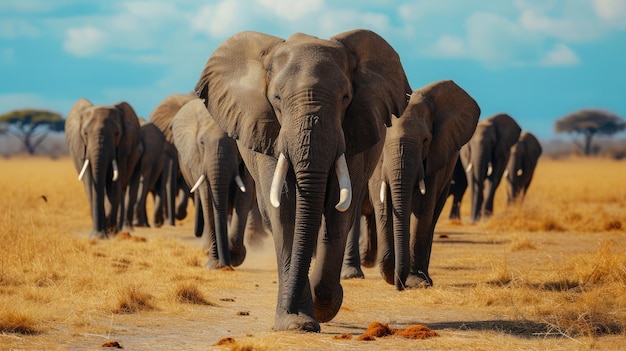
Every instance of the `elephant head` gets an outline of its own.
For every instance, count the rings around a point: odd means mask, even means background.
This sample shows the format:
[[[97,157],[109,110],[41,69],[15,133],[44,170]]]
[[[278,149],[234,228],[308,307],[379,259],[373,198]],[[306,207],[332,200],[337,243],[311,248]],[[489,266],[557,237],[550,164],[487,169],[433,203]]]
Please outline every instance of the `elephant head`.
[[[171,124],[173,140],[177,150],[180,168],[185,179],[191,187],[191,193],[198,192],[196,199],[197,218],[200,222],[195,224],[203,228],[204,244],[209,256],[206,268],[219,268],[241,265],[245,256],[245,248],[243,244],[243,237],[248,213],[253,197],[253,188],[247,189],[240,175],[240,171],[244,166],[237,148],[236,141],[228,136],[215,122],[200,99],[195,98],[185,104],[176,114]],[[233,226],[232,240],[229,246],[228,219],[229,213],[234,206],[238,206],[233,216]],[[245,195],[240,197],[238,192]]]
[[[542,152],[542,148],[536,137],[531,132],[522,132],[518,141],[510,150],[510,158],[503,176],[507,181],[508,185],[507,198],[509,204],[522,200],[531,182],[537,162]]]
[[[510,149],[517,141],[521,132],[521,128],[513,118],[507,114],[497,114],[479,122],[471,139],[461,150],[462,161],[465,168],[469,186],[472,192],[472,198],[471,221],[476,221],[480,219],[481,215],[488,216],[493,212],[493,199],[510,155]],[[486,198],[482,193],[486,191]]]
[[[355,218],[350,205],[352,196],[362,196],[365,182],[373,170],[378,154],[372,156],[367,164],[351,165],[355,169],[367,169],[368,174],[349,175],[347,164],[351,164],[353,156],[371,150],[384,140],[385,124],[389,125],[391,114],[399,114],[406,105],[406,95],[410,88],[397,54],[387,42],[375,33],[365,30],[353,30],[326,40],[299,33],[286,40],[257,32],[242,32],[229,38],[215,50],[207,62],[195,90],[218,124],[237,141],[241,152],[259,190],[258,202],[266,219],[270,222],[278,256],[279,280],[279,295],[275,329],[289,329],[320,330],[317,321],[327,321],[334,317],[341,305],[342,293],[339,278],[346,234]],[[322,221],[323,214],[325,221],[309,290],[308,272]],[[289,201],[286,207],[280,204]]]
[[[85,98],[76,102],[67,117],[65,126],[67,143],[77,171],[79,174],[78,179],[83,181],[91,207],[93,226],[91,237],[106,238],[108,234],[117,232],[123,221],[123,217],[118,219],[118,205],[123,211],[123,192],[127,186],[140,153],[139,148],[139,122],[134,110],[127,102],[121,102],[112,106],[95,106]],[[105,198],[108,205],[105,210]]]
[[[380,269],[387,282],[395,285],[398,290],[405,288],[409,274],[418,277],[429,285],[433,283],[428,275],[428,269],[434,226],[441,210],[439,203],[447,197],[448,184],[461,147],[472,137],[480,114],[480,108],[473,98],[453,81],[448,80],[435,82],[412,92],[407,107],[399,119],[392,119],[392,125],[388,130],[380,165],[380,201],[387,209],[378,212],[384,215],[389,214],[392,218],[380,222],[379,230]],[[418,223],[411,224],[412,213],[417,217]]]

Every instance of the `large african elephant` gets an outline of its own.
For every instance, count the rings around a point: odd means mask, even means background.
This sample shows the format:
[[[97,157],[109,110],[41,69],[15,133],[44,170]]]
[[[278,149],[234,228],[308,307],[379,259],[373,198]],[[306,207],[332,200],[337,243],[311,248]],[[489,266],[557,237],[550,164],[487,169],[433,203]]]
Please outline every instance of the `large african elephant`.
[[[405,108],[411,90],[397,53],[383,38],[368,30],[356,30],[339,34],[327,40],[300,33],[292,35],[287,40],[257,32],[242,32],[227,39],[211,54],[196,86],[197,95],[204,100],[211,115],[226,132],[237,140],[241,155],[256,184],[259,208],[274,237],[279,277],[277,305],[274,330],[291,330],[320,331],[319,323],[331,320],[338,312],[343,299],[340,274],[347,233],[354,221],[356,204],[360,205],[384,143],[385,125],[389,125],[392,114],[399,115]],[[315,266],[309,277],[309,270],[315,249],[316,254]]]
[[[254,200],[254,182],[245,168],[237,147],[236,141],[227,135],[215,122],[200,99],[196,98],[186,103],[176,114],[171,124],[173,140],[178,152],[179,165],[186,182],[193,187],[190,191],[200,194],[195,197],[196,215],[196,234],[200,231],[204,239],[204,247],[208,256],[207,268],[220,268],[240,265],[245,260],[246,252],[243,239],[246,227],[247,217]]]
[[[435,225],[447,198],[452,174],[457,161],[460,148],[472,138],[480,113],[480,108],[473,98],[453,81],[447,80],[432,83],[412,92],[406,109],[399,119],[392,119],[392,125],[388,130],[383,152],[376,170],[370,181],[370,192],[375,211],[378,234],[378,252],[379,268],[384,279],[398,289],[432,286],[432,280],[428,271]]]
[[[81,98],[74,105],[68,115],[65,124],[66,141],[76,169],[79,174],[78,179],[83,181],[90,205],[93,224],[92,230],[89,236],[93,238],[107,238],[111,235],[116,233],[123,227],[126,210],[124,204],[125,193],[135,166],[140,156],[141,150],[139,146],[139,122],[136,114],[132,107],[126,102],[121,102],[111,106],[95,106],[85,98]],[[127,210],[132,211],[132,207]]]
[[[509,161],[505,170],[504,177],[507,181],[508,185],[507,190],[507,199],[509,204],[522,201],[529,187],[539,158],[542,152],[542,148],[536,137],[531,132],[523,132],[515,145],[511,148]]]
[[[154,124],[162,131],[165,136],[166,141],[165,150],[165,161],[162,175],[158,182],[165,182],[166,196],[163,205],[165,216],[161,213],[155,217],[155,222],[156,226],[162,226],[165,217],[170,225],[175,226],[175,219],[182,219],[186,217],[189,194],[189,190],[179,169],[177,152],[173,143],[172,134],[170,127],[171,121],[183,105],[196,97],[194,93],[188,94],[173,94],[165,98],[150,114],[149,121]]]
[[[470,220],[475,223],[482,217],[489,217],[493,212],[493,203],[496,190],[499,185],[510,155],[510,149],[517,141],[522,129],[510,115],[501,113],[479,121],[473,136],[467,144],[462,147],[460,155],[465,170],[468,183],[472,195]]]

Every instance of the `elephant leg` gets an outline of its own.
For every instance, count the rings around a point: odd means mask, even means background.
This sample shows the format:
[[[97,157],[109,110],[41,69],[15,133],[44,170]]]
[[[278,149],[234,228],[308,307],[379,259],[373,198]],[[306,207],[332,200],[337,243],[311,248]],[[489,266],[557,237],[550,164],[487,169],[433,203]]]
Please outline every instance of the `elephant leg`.
[[[245,233],[246,242],[250,247],[255,248],[261,248],[265,239],[267,238],[268,234],[255,197],[252,201],[251,207],[247,219]]]
[[[341,271],[341,279],[364,278],[364,274],[361,268],[360,247],[359,242],[361,230],[361,212],[362,206],[356,206],[355,213],[356,211],[354,222],[348,233],[345,251]],[[359,204],[363,201],[357,201],[360,199],[353,199],[355,204]]]
[[[365,229],[365,233],[361,233],[359,243],[360,247],[361,261],[361,265],[369,268],[374,267],[376,263],[377,247],[377,241],[376,222],[374,213],[371,207],[368,212],[364,215]]]
[[[138,172],[133,172],[132,176],[129,183],[127,192],[126,213],[126,218],[124,224],[124,228],[131,230],[133,230],[134,218],[135,213],[135,209],[137,201],[139,188],[139,184],[141,176]]]
[[[470,220],[473,222],[480,220],[481,216],[482,209],[483,203],[483,185],[482,181],[472,181],[470,183],[472,191],[471,212]]]
[[[183,220],[187,215],[187,208],[190,196],[189,195],[189,189],[183,178],[180,175],[178,185],[178,195],[176,199],[176,207],[175,218],[179,220]]]
[[[483,217],[487,218],[491,216],[493,212],[493,206],[496,188],[497,188],[497,183],[494,179],[488,178],[485,182],[485,191],[486,195],[484,201],[482,209]]]
[[[149,227],[146,210],[146,198],[147,200],[149,185],[148,187],[147,179],[145,173],[141,175],[137,191],[138,193],[136,202],[134,207],[135,211],[134,225],[138,227]],[[155,208],[156,206],[156,200],[155,202]]]
[[[231,259],[231,264],[236,267],[242,264],[245,259],[247,250],[244,244],[244,236],[246,229],[248,220],[248,216],[252,207],[254,198],[254,183],[249,175],[245,175],[242,179],[246,188],[246,193],[242,192],[238,189],[234,189],[235,194],[233,197],[233,209],[230,222],[229,232],[229,248]]]

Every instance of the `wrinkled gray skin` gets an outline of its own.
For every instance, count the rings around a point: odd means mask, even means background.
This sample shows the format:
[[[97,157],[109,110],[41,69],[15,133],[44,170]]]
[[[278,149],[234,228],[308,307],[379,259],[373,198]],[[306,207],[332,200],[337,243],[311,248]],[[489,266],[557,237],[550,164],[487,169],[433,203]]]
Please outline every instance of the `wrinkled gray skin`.
[[[163,213],[159,213],[155,218],[155,226],[160,227],[166,219],[171,226],[175,226],[175,218],[180,220],[186,217],[189,197],[189,189],[180,171],[179,166],[178,153],[173,143],[172,134],[170,127],[172,120],[178,111],[187,102],[196,97],[195,94],[172,94],[164,99],[152,112],[150,116],[149,121],[157,126],[162,131],[165,136],[166,141],[165,148],[165,159],[162,173],[158,181],[165,183],[165,201],[163,201]]]
[[[115,234],[122,228],[126,212],[133,209],[124,207],[124,196],[132,175],[133,170],[141,154],[139,139],[139,123],[135,111],[127,102],[121,102],[112,106],[95,106],[86,99],[82,98],[75,103],[68,115],[65,124],[66,141],[77,172],[81,173],[85,160],[89,160],[89,164],[84,171],[82,179],[90,206],[93,224],[92,230],[89,237],[103,239]],[[117,179],[114,181],[114,159],[117,165]]]
[[[507,181],[507,202],[510,204],[517,202],[522,202],[531,183],[535,168],[542,152],[542,148],[536,137],[531,132],[522,132],[517,143],[511,148],[509,161],[505,170],[504,177]]]
[[[256,184],[259,208],[274,237],[279,277],[277,305],[274,330],[289,330],[320,331],[319,323],[331,320],[338,313],[343,297],[340,274],[347,233],[354,221],[356,204],[361,205],[368,180],[382,151],[386,125],[392,114],[399,115],[407,105],[406,96],[411,90],[397,54],[384,39],[370,31],[356,30],[325,40],[299,33],[286,40],[257,32],[242,32],[228,39],[216,49],[209,59],[196,86],[197,95],[205,100],[209,112],[226,132],[237,140],[241,155]],[[352,192],[351,202],[347,189],[340,198],[340,187],[336,170],[341,174],[349,173]],[[309,277],[309,270],[315,249],[316,253],[315,266]],[[342,155],[346,155],[347,173],[342,160]],[[285,176],[279,171],[287,169]]]
[[[479,121],[474,134],[468,143],[462,147],[460,155],[463,166],[466,172],[467,181],[472,195],[470,220],[474,222],[490,216],[493,212],[494,195],[499,185],[510,155],[510,149],[517,141],[521,132],[521,128],[513,118],[506,114],[496,114],[486,119]]]
[[[476,101],[452,80],[434,82],[413,92],[406,109],[399,119],[392,119],[392,125],[388,130],[383,152],[376,170],[370,181],[370,193],[375,211],[378,234],[378,262],[381,273],[386,282],[394,284],[397,290],[412,288],[432,286],[432,280],[428,271],[435,225],[448,195],[449,185],[461,146],[471,139],[481,111]]]
[[[196,234],[200,231],[204,239],[204,247],[208,256],[207,268],[215,269],[240,265],[245,260],[246,250],[243,240],[248,215],[254,199],[254,182],[245,168],[237,147],[236,141],[228,136],[215,122],[200,99],[195,98],[184,105],[177,113],[172,121],[171,127],[174,143],[178,151],[179,166],[187,183],[197,194],[195,198],[196,214]],[[245,187],[244,192],[240,189],[235,180],[238,175]],[[229,227],[229,213],[231,218]],[[198,188],[194,189],[198,182]]]
[[[161,130],[154,124],[149,122],[145,122],[141,125],[140,132],[140,140],[143,150],[142,154],[135,170],[135,175],[131,181],[130,194],[136,193],[136,201],[131,201],[134,206],[134,218],[133,225],[139,227],[150,227],[146,211],[146,201],[149,193],[154,193],[154,217],[163,216],[164,206],[163,202],[166,194],[165,182],[159,182],[160,178],[163,172],[164,165],[167,157],[165,153],[166,143],[165,136]]]

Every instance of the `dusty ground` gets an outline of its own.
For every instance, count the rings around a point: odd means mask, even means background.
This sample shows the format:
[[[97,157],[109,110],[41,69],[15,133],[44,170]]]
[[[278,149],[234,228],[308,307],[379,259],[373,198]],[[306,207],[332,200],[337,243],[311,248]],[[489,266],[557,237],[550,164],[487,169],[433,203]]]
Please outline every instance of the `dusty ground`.
[[[335,319],[322,325],[321,334],[271,331],[277,290],[275,262],[271,244],[267,241],[264,249],[251,250],[245,262],[233,272],[206,272],[216,275],[229,287],[208,297],[216,306],[185,305],[175,314],[156,311],[122,314],[95,315],[88,329],[62,327],[40,335],[30,336],[0,334],[1,350],[102,350],[102,344],[116,342],[126,350],[186,350],[235,349],[329,350],[466,349],[477,350],[504,349],[546,350],[599,349],[624,349],[625,335],[571,338],[544,321],[526,318],[519,305],[524,303],[511,295],[510,302],[490,304],[489,300],[478,303],[464,301],[467,294],[484,294],[475,284],[487,282],[503,264],[512,272],[532,270],[539,272],[559,267],[563,259],[575,254],[595,251],[601,243],[614,241],[623,242],[626,236],[623,232],[577,235],[574,241],[571,233],[534,233],[526,236],[535,249],[512,252],[508,247],[518,234],[485,232],[480,225],[457,225],[442,219],[436,234],[430,271],[436,285],[433,289],[398,292],[382,280],[376,268],[365,269],[366,279],[343,281],[344,301],[342,309]],[[420,323],[437,332],[440,336],[424,340],[411,340],[396,336],[364,341],[356,340],[374,320],[399,329]],[[190,225],[180,227],[156,229],[137,229],[132,235],[148,238],[161,234],[197,247],[201,242],[190,234]],[[236,344],[217,346],[217,341],[231,337]],[[503,287],[493,286],[499,295],[508,293]]]

